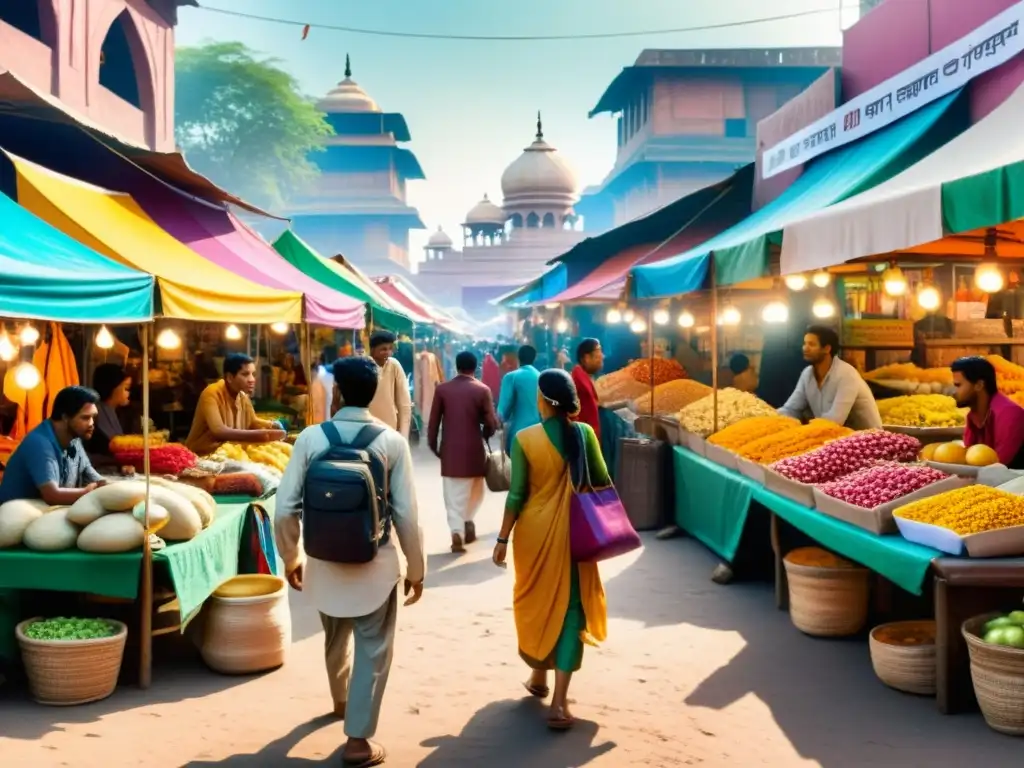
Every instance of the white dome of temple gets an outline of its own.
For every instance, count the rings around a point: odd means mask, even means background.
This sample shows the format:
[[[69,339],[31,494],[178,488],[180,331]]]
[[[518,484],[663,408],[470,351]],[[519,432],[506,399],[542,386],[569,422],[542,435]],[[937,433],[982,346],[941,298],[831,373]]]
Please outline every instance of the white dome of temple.
[[[490,201],[486,193],[482,200],[470,209],[465,218],[465,225],[490,224],[503,225],[506,219],[503,209]]]
[[[501,177],[501,182],[505,209],[535,207],[571,207],[578,199],[578,183],[575,174],[556,149],[544,141],[540,116],[538,113],[536,140],[517,159],[510,164]]]
[[[376,103],[351,77],[350,57],[346,54],[345,78],[322,99],[316,105],[319,110],[328,114],[347,113],[378,113],[382,111]]]
[[[435,232],[430,235],[427,244],[427,248],[438,249],[450,248],[454,245],[452,239],[443,231],[442,227],[439,226]]]

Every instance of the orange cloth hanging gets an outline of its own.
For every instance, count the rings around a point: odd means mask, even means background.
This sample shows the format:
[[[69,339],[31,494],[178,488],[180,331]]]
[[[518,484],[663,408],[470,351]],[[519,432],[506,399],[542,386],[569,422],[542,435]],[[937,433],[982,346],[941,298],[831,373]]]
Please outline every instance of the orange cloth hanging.
[[[19,406],[11,438],[19,440],[50,416],[52,400],[61,389],[79,384],[76,358],[69,342],[57,323],[49,323],[50,339],[41,343],[34,353],[32,362],[40,372],[41,384],[29,392],[23,390],[14,382],[14,367],[10,367],[4,381],[4,395]]]

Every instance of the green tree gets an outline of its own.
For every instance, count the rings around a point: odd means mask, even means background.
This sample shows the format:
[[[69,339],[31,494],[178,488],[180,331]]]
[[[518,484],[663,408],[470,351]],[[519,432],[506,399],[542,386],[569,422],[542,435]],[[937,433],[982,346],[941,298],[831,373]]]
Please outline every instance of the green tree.
[[[310,152],[322,150],[323,139],[333,133],[323,114],[300,91],[297,81],[279,66],[279,60],[258,54],[239,42],[216,42],[194,47],[183,47],[176,50],[176,141],[192,166],[230,191],[254,203],[274,209],[315,180],[319,170],[307,159]]]

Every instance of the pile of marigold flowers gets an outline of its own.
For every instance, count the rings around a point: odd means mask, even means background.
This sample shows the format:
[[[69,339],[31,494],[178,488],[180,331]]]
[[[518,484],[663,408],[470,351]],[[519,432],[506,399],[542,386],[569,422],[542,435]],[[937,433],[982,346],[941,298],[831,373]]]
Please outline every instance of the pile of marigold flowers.
[[[830,441],[852,435],[853,431],[828,420],[822,419],[815,419],[806,425],[775,432],[745,445],[737,453],[744,458],[759,464],[772,464],[778,461],[802,455],[819,448]]]
[[[797,428],[801,426],[799,421],[790,417],[775,415],[753,417],[744,419],[717,432],[708,438],[708,442],[724,449],[735,452],[755,441],[791,429]]]
[[[902,506],[894,511],[894,516],[913,521],[943,527],[963,536],[1017,526],[1024,525],[1024,497],[982,485],[971,485]]]

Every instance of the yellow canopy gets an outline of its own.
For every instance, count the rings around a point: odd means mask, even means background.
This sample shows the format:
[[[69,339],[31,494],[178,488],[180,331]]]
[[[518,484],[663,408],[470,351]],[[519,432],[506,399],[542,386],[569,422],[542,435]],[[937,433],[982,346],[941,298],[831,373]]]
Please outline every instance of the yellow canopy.
[[[155,276],[160,290],[160,315],[196,321],[253,324],[302,321],[303,294],[265,287],[237,275],[207,260],[159,227],[129,195],[105,190],[55,173],[28,161],[10,156],[16,170],[18,199],[21,205],[73,238],[123,264]]]

